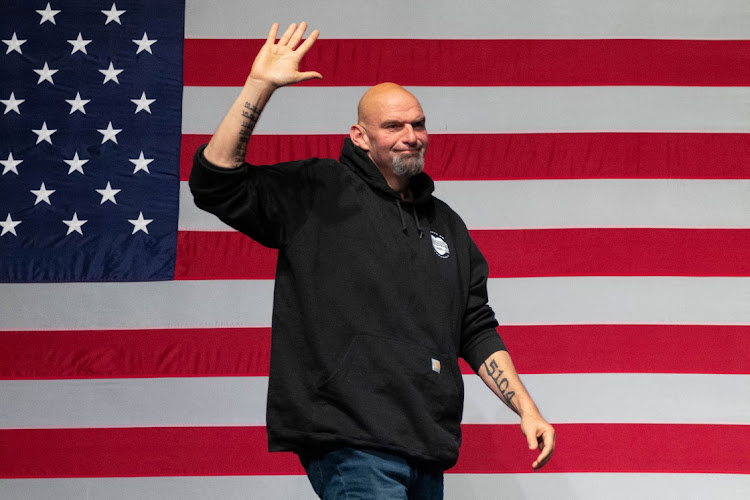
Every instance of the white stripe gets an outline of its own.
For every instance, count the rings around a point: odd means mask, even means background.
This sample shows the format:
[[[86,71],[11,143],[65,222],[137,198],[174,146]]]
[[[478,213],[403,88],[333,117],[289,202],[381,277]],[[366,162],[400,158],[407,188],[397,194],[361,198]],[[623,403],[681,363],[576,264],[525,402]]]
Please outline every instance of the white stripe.
[[[0,496],[5,500],[37,500],[41,499],[72,500],[90,499],[102,500],[246,500],[250,498],[266,500],[318,500],[305,475],[292,476],[272,475],[270,476],[218,476],[196,477],[145,477],[123,478],[61,478],[39,479],[0,479]]]
[[[265,408],[268,377],[177,377],[152,379],[144,378],[47,380],[0,380],[0,428],[70,428],[193,426],[265,426]],[[523,381],[549,421],[556,423],[750,424],[750,398],[737,396],[750,393],[750,375],[640,374],[523,374]],[[519,418],[503,405],[476,375],[463,375],[465,386],[465,406],[463,424],[517,424]]]
[[[667,374],[617,373],[559,374],[524,374],[521,379],[540,407],[545,418],[552,423],[645,423],[698,424],[750,424],[750,398],[740,398],[739,394],[750,394],[750,375]],[[499,402],[478,376],[464,375],[465,395],[464,423],[479,424],[519,423],[518,417]]]
[[[482,500],[491,498],[510,499],[600,500],[622,500],[645,499],[674,500],[698,499],[711,500],[738,500],[750,498],[750,475],[730,474],[652,474],[596,473],[544,473],[538,474],[450,474],[445,477],[445,499]]]
[[[489,279],[488,284],[489,299],[502,325],[587,324],[686,324],[749,325],[750,321],[750,278],[692,277],[560,277],[556,278],[523,278]]]
[[[750,180],[660,179],[571,179],[565,180],[461,181],[437,181],[435,195],[450,205],[462,218],[470,229],[611,228],[750,228]],[[179,230],[224,231],[231,229],[214,216],[195,207],[187,182],[183,181],[180,188]]]
[[[495,498],[510,499],[603,500],[632,500],[641,498],[667,500],[701,499],[744,500],[750,497],[750,475],[734,474],[689,474],[567,473],[519,474],[448,474],[444,477],[445,499],[482,500]],[[5,500],[33,500],[53,498],[57,500],[79,500],[83,498],[115,500],[130,500],[134,498],[145,500],[243,500],[250,498],[269,500],[317,500],[306,476],[280,476],[147,477],[125,478],[80,478],[12,479],[0,480],[0,492]]]
[[[470,229],[612,228],[750,228],[750,180],[660,179],[572,179],[566,180],[472,181],[445,181],[436,183],[436,195],[445,201],[460,215]]]
[[[181,231],[235,231],[212,214],[198,208],[195,204],[187,181],[180,181],[178,229]]]
[[[517,133],[568,132],[750,132],[750,87],[578,86],[555,87],[537,86],[533,87],[408,87],[420,101],[426,116],[428,132],[437,133],[471,133],[512,132]],[[346,134],[356,119],[357,104],[366,87],[292,87],[280,89],[266,107],[255,131],[260,134]],[[241,90],[236,87],[185,87],[183,97],[182,132],[186,134],[212,134]]]
[[[513,0],[474,0],[468,2],[418,0],[396,0],[364,1],[338,0],[278,2],[273,0],[255,0],[250,8],[244,0],[225,0],[210,2],[199,0],[186,0],[186,38],[265,38],[271,23],[277,21],[283,24],[282,32],[289,23],[305,20],[325,38],[466,38],[674,38],[678,39],[713,38],[723,39],[750,38],[750,14],[745,0],[627,0],[570,0],[563,3],[550,0],[517,1]]]
[[[245,280],[208,281],[188,281],[107,283],[0,284],[0,330],[133,329],[236,326],[266,326],[271,324],[273,280]]]
[[[268,377],[171,377],[164,378],[75,379],[59,380],[0,380],[0,428],[68,428],[206,426],[265,426],[265,406]]]
[[[173,328],[248,326],[269,326],[271,322],[272,280],[206,280],[143,283],[0,284],[0,330],[53,330]],[[487,282],[490,300],[502,325],[567,324],[704,324],[750,325],[750,277],[555,277],[550,278],[492,278]]]

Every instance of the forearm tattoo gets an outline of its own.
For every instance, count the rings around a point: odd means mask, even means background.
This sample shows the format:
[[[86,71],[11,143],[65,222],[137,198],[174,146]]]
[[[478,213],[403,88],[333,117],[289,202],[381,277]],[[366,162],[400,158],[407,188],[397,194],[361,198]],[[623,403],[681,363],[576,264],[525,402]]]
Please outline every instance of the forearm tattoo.
[[[246,101],[242,113],[243,119],[239,133],[239,142],[236,151],[235,160],[240,163],[244,161],[246,153],[248,142],[263,109]]]
[[[493,360],[489,362],[484,361],[484,366],[487,373],[492,379],[506,403],[512,408],[517,410],[515,404],[512,400],[515,395],[515,391],[509,391],[509,380],[505,377],[503,377],[504,371],[498,369],[497,363]]]

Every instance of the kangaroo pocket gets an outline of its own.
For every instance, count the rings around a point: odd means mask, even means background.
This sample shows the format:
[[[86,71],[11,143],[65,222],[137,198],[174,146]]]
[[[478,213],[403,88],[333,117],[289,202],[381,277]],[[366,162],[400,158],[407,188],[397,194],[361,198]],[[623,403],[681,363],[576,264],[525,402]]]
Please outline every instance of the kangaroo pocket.
[[[463,404],[463,385],[455,355],[433,352],[422,346],[394,339],[375,336],[359,335],[354,338],[337,371],[329,378],[319,383],[314,412],[315,425],[322,432],[334,434],[366,444],[401,450],[407,455],[432,461],[455,462],[460,442],[460,422]]]

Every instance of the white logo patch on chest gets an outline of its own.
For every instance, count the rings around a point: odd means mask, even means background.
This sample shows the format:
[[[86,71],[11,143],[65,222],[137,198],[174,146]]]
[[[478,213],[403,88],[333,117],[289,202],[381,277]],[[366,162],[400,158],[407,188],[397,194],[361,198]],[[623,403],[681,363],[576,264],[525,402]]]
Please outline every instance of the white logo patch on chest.
[[[448,258],[450,254],[450,250],[448,245],[443,236],[442,236],[435,232],[431,231],[431,239],[433,248],[435,252],[439,257],[444,258]]]

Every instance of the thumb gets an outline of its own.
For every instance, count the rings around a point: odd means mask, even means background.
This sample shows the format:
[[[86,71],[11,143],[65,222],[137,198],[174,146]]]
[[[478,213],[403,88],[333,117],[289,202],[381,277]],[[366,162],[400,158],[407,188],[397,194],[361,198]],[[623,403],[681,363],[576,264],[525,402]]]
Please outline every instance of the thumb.
[[[526,435],[526,436],[530,451],[538,448],[538,440],[537,440],[535,435],[530,433]]]
[[[321,74],[315,71],[309,71],[305,72],[299,73],[298,77],[300,82],[309,80],[314,79],[321,79],[323,78]]]

